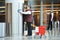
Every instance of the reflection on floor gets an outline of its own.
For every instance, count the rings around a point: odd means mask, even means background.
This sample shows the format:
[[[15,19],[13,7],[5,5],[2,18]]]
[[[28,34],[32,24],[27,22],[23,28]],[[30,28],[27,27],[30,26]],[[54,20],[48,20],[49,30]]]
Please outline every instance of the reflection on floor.
[[[60,40],[60,33],[57,29],[56,32],[54,29],[51,33],[51,31],[46,31],[46,34],[40,38],[40,36],[39,35],[29,36],[22,36],[10,37],[0,38],[0,40]]]

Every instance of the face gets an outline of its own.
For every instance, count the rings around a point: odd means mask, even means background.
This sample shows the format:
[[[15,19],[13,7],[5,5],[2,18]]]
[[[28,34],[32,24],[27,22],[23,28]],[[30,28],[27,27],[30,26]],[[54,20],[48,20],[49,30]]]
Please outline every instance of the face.
[[[28,9],[30,9],[29,5],[27,8]]]

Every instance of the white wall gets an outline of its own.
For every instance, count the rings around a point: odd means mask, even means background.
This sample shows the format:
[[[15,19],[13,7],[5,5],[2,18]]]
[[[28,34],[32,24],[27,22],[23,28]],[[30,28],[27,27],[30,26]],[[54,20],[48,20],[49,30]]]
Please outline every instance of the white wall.
[[[5,37],[5,33],[6,29],[5,30],[6,26],[6,23],[0,23],[0,37]]]

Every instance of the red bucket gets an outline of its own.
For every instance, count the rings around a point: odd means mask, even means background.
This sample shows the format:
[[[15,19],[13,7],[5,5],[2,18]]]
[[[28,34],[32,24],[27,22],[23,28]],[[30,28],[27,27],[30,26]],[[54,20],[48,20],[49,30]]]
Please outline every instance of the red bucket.
[[[40,35],[44,35],[46,30],[46,27],[44,26],[39,26],[38,28],[38,32],[35,34]]]

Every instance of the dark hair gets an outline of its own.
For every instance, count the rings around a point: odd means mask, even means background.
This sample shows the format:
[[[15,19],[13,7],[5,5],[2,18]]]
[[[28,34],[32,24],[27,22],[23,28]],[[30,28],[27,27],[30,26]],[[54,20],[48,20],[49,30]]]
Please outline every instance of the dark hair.
[[[30,6],[26,6],[30,8],[32,7]]]

